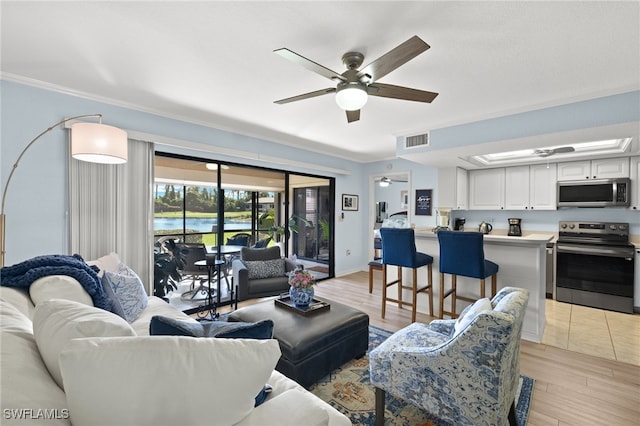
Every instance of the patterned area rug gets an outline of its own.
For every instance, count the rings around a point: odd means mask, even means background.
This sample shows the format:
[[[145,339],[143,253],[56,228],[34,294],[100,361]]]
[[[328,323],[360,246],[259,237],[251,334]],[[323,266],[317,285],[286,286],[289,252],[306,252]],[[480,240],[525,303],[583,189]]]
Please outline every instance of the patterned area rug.
[[[324,378],[310,388],[311,392],[331,405],[339,411],[348,416],[354,425],[375,425],[375,392],[369,381],[369,366],[368,355],[360,359],[351,361]],[[386,405],[385,424],[396,426],[439,426],[443,424],[427,412],[395,398],[387,393],[386,398]],[[516,415],[518,426],[526,425],[534,382],[532,378],[521,376],[517,396]],[[369,332],[369,352],[393,333],[370,325]]]

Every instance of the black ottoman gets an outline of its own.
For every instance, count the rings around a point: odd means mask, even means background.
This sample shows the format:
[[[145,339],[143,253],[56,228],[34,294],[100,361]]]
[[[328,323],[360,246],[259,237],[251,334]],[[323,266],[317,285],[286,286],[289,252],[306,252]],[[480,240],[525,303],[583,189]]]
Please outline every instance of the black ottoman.
[[[265,319],[271,319],[274,323],[274,336],[279,342],[282,355],[275,368],[304,387],[308,387],[348,361],[365,355],[368,347],[368,334],[369,318],[367,314],[358,310],[336,302],[325,300],[331,305],[330,309],[307,316],[300,315],[285,308],[275,305],[274,301],[263,302],[236,310],[229,315],[229,321],[255,322]]]

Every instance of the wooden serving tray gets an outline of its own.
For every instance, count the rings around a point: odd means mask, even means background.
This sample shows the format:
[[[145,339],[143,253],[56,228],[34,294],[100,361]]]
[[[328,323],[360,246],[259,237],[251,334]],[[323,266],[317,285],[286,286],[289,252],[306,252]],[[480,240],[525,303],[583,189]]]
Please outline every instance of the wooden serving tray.
[[[330,309],[330,304],[326,302],[319,300],[315,299],[305,308],[301,308],[294,305],[289,296],[288,293],[285,293],[278,298],[274,300],[276,306],[287,309],[300,315],[307,316],[320,312],[322,312]]]

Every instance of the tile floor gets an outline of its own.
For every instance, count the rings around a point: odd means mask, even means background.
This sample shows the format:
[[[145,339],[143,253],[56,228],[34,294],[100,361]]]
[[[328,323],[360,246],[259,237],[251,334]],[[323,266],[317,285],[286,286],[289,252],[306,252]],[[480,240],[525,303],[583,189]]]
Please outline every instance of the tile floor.
[[[551,346],[640,366],[640,314],[628,314],[568,304],[547,299],[545,308],[547,320],[542,343]]]

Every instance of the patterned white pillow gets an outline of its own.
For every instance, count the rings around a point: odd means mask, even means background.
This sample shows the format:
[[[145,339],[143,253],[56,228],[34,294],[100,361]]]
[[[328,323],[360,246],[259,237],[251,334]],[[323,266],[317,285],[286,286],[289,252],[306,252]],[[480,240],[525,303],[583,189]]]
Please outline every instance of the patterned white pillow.
[[[117,273],[105,271],[102,281],[103,287],[106,293],[112,302],[113,308],[113,312],[122,317],[130,323],[136,320],[148,305],[148,298],[143,285],[140,279],[134,272],[124,265]]]
[[[490,299],[486,298],[483,298],[478,300],[464,310],[461,315],[456,321],[454,325],[454,336],[456,336],[464,329],[482,312],[493,309]]]
[[[285,275],[285,264],[284,259],[271,259],[273,260],[250,261],[244,261],[248,270],[248,279],[258,279],[267,278],[280,277]]]

